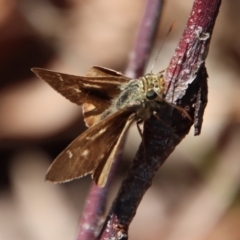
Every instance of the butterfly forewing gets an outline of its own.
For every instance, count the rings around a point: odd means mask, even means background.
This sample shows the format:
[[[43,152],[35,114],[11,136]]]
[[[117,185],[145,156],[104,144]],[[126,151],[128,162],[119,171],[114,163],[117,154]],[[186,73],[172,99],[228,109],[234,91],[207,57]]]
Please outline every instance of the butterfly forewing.
[[[134,115],[133,113],[128,119],[120,135],[117,140],[117,141],[114,145],[113,149],[112,149],[110,154],[108,158],[105,163],[102,161],[95,170],[93,174],[93,178],[96,184],[101,187],[104,187],[108,178],[111,168],[112,164],[116,157],[117,153],[119,153],[119,149],[124,139],[129,128],[134,120],[135,120]]]
[[[94,172],[97,167],[102,163],[106,162],[114,146],[117,142],[119,137],[130,117],[131,117],[132,111],[127,109],[123,109],[108,117],[96,125],[94,127],[90,128],[72,142],[55,160],[50,167],[46,176],[47,180],[57,183],[69,181],[74,179],[79,178],[90,173]]]
[[[120,93],[119,86],[124,83],[128,82],[128,78],[123,76],[120,77],[112,76],[105,74],[105,76],[95,76],[96,72],[92,70],[95,68],[91,68],[89,73],[87,77],[82,76],[78,76],[61,73],[39,68],[32,68],[32,71],[39,77],[51,85],[54,89],[73,102],[80,105],[84,102],[91,102],[91,100],[88,100],[87,97],[81,97],[81,93],[87,93],[90,98],[93,94],[97,98],[104,100],[108,100],[113,98]],[[98,72],[100,71],[98,68]]]
[[[85,122],[88,127],[95,125],[100,119],[100,114],[110,107],[112,99],[119,95],[120,91],[120,85],[124,83],[128,82],[129,79],[120,73],[106,68],[96,67],[91,67],[88,72],[87,77],[71,75],[57,72],[50,71],[45,69],[37,68],[33,68],[32,71],[39,77],[45,81],[57,91],[71,101],[83,107],[83,113],[85,118]]]

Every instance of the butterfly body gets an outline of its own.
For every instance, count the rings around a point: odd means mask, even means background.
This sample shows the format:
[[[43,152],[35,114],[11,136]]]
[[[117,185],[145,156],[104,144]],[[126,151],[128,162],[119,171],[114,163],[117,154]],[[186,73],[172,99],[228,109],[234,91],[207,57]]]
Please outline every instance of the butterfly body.
[[[131,80],[127,83],[125,83],[119,86],[121,91],[118,97],[114,99],[111,105],[102,115],[102,120],[108,116],[112,113],[125,108],[125,109],[130,108],[134,109],[137,121],[140,120],[144,121],[148,119],[156,107],[156,102],[161,102],[163,99],[163,94],[165,90],[165,82],[162,73],[157,74],[147,74],[139,79],[135,79]]]
[[[86,77],[72,75],[60,73],[38,68],[33,68],[32,71],[39,77],[48,83],[57,91],[71,101],[82,106],[84,118],[84,120],[89,129],[74,140],[54,161],[47,172],[46,179],[56,183],[69,181],[91,173],[94,180],[101,187],[105,185],[112,163],[116,155],[118,149],[130,125],[135,121],[142,122],[148,119],[163,100],[163,96],[165,89],[165,83],[162,72],[155,74],[149,73],[138,79],[130,79],[118,72],[108,69],[100,67],[91,67]]]

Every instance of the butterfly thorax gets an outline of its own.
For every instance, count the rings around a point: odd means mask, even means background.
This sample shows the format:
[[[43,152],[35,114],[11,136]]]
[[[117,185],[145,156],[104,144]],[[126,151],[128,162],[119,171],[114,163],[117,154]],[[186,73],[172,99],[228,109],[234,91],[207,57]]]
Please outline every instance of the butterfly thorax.
[[[163,101],[163,96],[165,89],[165,82],[162,73],[154,74],[150,73],[143,76],[138,79],[131,80],[127,83],[120,85],[121,90],[119,96],[115,99],[111,106],[102,116],[104,118],[107,116],[111,115],[111,113],[122,109],[130,109],[132,112],[133,108],[135,113],[136,111],[136,116],[137,120],[145,120],[149,118],[158,103]]]

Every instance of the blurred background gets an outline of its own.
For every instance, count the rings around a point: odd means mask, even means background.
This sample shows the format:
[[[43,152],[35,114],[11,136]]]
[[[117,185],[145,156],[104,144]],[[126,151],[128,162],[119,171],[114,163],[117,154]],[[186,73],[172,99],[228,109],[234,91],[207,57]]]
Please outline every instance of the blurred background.
[[[77,136],[85,129],[80,108],[67,100],[42,81],[34,76],[29,68],[40,67],[76,75],[84,75],[93,64],[124,71],[135,40],[145,4],[144,0],[99,1],[55,0],[0,0],[0,239],[7,240],[35,239],[42,240],[55,239],[64,240],[75,239],[80,217],[91,182],[90,176],[85,178],[61,185],[55,185],[44,181],[46,170],[54,158]],[[130,228],[130,239],[199,240],[240,239],[240,196],[239,192],[240,174],[240,33],[240,2],[237,0],[223,1],[214,31],[206,64],[209,76],[209,101],[205,113],[202,134],[198,137],[193,137],[193,131],[187,136],[158,172],[152,186],[144,197]],[[154,67],[154,73],[166,68],[181,36],[192,6],[193,1],[167,0],[164,5],[161,22],[148,68],[150,69],[162,41],[173,21],[176,20],[176,25],[166,42]],[[112,187],[108,206],[110,206],[137,150],[140,139],[134,125],[129,134],[122,162]]]

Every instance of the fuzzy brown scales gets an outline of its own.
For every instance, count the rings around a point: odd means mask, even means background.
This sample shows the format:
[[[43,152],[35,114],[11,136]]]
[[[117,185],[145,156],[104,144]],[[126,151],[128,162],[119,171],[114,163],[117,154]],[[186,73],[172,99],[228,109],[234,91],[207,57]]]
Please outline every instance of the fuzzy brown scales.
[[[163,94],[165,91],[165,83],[162,72],[155,74],[150,73],[143,76],[138,79],[130,79],[118,72],[109,69],[98,67],[92,67],[88,72],[87,76],[77,76],[51,71],[45,69],[35,68],[32,69],[35,74],[53,87],[57,91],[71,101],[83,106],[83,112],[85,123],[90,128],[73,141],[54,161],[47,172],[46,179],[55,183],[67,182],[84,176],[88,174],[92,174],[92,176],[98,186],[103,187],[107,180],[111,167],[122,141],[131,125],[134,121],[143,122],[149,119],[160,108],[162,104],[166,104],[163,98]]]

